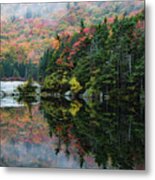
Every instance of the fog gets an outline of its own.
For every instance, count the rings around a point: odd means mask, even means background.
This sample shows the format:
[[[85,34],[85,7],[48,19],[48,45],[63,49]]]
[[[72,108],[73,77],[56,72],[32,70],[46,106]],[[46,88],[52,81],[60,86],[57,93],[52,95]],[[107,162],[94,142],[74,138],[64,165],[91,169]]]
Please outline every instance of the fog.
[[[27,13],[31,13],[32,18],[39,17],[47,17],[51,14],[61,9],[65,9],[66,7],[66,3],[30,3],[16,3],[14,4],[1,4],[1,13],[2,17],[4,17],[9,18],[13,16],[18,17],[25,17],[29,14]]]

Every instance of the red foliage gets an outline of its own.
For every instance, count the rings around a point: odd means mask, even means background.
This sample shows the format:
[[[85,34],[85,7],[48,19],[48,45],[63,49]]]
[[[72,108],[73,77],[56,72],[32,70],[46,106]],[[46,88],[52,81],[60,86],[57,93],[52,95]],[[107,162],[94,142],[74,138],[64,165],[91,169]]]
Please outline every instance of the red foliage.
[[[67,67],[72,68],[74,67],[74,65],[72,61],[68,62],[70,63],[66,63]]]
[[[70,52],[72,50],[68,47],[65,47],[64,52],[65,53]]]
[[[140,21],[140,19],[137,23],[136,28],[139,29],[144,29],[145,25],[144,21]]]
[[[60,59],[57,59],[56,63],[60,65],[64,63],[63,62],[62,58],[58,58]]]
[[[61,132],[63,129],[63,127],[59,125],[59,126],[56,127],[56,131],[59,132]]]
[[[88,33],[90,33],[90,28],[85,28],[84,27],[83,32],[87,34]]]
[[[110,17],[108,18],[107,19],[107,23],[114,23],[114,19],[116,19],[114,17]]]
[[[71,60],[72,57],[70,56],[66,58],[68,59],[66,60]]]
[[[86,37],[82,37],[78,40],[81,41],[82,41],[82,42],[86,40]]]
[[[76,50],[75,52],[74,50],[70,52],[70,56],[72,56],[76,54]]]
[[[31,30],[30,29],[29,35],[33,35],[33,31]]]
[[[74,43],[73,46],[74,48],[75,46],[75,48],[79,46],[81,42],[79,41],[78,41]]]

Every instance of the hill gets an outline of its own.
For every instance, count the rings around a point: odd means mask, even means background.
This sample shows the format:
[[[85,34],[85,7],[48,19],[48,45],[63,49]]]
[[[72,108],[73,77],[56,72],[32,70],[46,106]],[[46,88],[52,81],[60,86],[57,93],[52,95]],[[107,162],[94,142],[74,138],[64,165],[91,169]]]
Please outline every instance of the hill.
[[[14,4],[2,4],[1,7],[2,11],[1,24],[1,59],[6,60],[11,55],[10,59],[13,59],[13,61],[24,62],[28,63],[30,60],[37,65],[44,51],[55,43],[55,38],[57,34],[62,35],[66,33],[71,35],[75,33],[80,31],[81,20],[83,20],[86,26],[90,26],[93,24],[98,24],[103,22],[105,17],[109,17],[107,21],[112,22],[115,16],[120,16],[123,14],[130,16],[135,14],[142,10],[144,5],[142,1],[130,2],[94,2],[56,3],[52,3]]]

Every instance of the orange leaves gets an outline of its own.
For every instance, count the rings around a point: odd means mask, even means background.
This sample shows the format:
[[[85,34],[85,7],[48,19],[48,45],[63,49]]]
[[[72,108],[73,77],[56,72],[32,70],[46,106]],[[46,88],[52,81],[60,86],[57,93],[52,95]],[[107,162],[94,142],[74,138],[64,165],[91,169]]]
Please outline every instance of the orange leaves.
[[[52,48],[57,50],[58,48],[59,50],[60,45],[60,41],[57,39],[53,39],[51,43]]]
[[[54,21],[50,19],[34,18],[27,19],[23,18],[18,18],[14,23],[10,23],[10,21],[6,20],[2,22],[2,34],[4,38],[2,39],[1,46],[1,58],[5,60],[5,54],[7,53],[11,53],[11,47],[15,47],[15,58],[13,59],[17,59],[20,63],[23,59],[26,63],[30,59],[31,59],[36,62],[33,63],[39,63],[40,58],[45,50],[48,48],[51,42],[51,36],[49,39],[49,34],[53,34],[51,32],[51,26],[53,22]],[[59,42],[52,39],[53,43],[52,44],[53,48],[58,49],[59,47]]]
[[[63,60],[64,59],[61,58],[57,59],[56,63],[59,65],[65,65],[69,68],[73,68],[74,66],[73,62],[72,61],[68,62],[63,62]],[[67,59],[69,60],[68,57]]]
[[[28,42],[22,42],[21,44],[20,42],[20,47],[21,47],[26,51],[24,52],[28,52],[30,49],[30,45],[32,45]]]

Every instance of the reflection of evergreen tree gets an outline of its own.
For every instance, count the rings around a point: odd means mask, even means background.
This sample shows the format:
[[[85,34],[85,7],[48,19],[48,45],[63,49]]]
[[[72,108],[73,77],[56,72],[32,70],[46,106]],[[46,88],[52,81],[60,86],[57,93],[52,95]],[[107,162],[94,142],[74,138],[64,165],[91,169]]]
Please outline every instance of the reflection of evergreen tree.
[[[57,134],[62,142],[66,142],[66,146],[69,147],[71,135],[77,139],[79,139],[80,146],[84,149],[84,152],[79,150],[78,154],[79,153],[81,157],[81,165],[82,167],[83,158],[85,154],[93,154],[98,165],[104,168],[108,168],[130,169],[134,168],[138,164],[144,164],[144,128],[143,115],[140,116],[140,111],[139,104],[135,105],[134,109],[131,102],[124,103],[115,101],[106,102],[105,104],[100,104],[96,102],[89,102],[88,105],[84,105],[80,108],[78,113],[74,117],[70,112],[70,105],[64,101],[56,103],[42,102],[42,107],[50,125],[51,133]],[[68,157],[69,152],[66,151]]]

